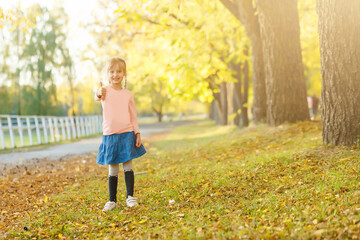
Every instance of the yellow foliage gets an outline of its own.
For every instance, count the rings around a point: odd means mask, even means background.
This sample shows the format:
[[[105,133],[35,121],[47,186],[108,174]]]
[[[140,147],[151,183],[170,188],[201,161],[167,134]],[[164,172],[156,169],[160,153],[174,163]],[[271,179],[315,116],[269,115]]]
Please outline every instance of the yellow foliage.
[[[36,13],[30,8],[29,8],[24,11],[21,6],[20,2],[18,2],[18,6],[17,7],[13,9],[5,10],[4,9],[0,7],[0,29],[2,29],[5,25],[9,26],[9,30],[12,31],[16,30],[18,27],[24,33],[28,34],[30,29],[35,27],[35,25],[36,17],[40,15]]]

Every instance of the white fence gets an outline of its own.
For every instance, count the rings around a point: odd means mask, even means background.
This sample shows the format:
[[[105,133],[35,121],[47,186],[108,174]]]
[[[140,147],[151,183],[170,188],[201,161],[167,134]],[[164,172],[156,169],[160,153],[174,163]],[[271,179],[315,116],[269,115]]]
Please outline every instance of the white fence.
[[[62,140],[69,140],[86,136],[97,134],[102,132],[102,116],[97,115],[93,116],[67,117],[41,116],[28,116],[6,115],[0,115],[0,148],[2,149],[36,145],[44,143],[54,142],[58,142]]]

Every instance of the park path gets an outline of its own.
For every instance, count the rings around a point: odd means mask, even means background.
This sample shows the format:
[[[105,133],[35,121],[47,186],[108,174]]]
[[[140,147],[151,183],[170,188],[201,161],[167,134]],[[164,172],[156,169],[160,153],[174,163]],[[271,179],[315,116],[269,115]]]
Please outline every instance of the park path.
[[[55,160],[77,154],[84,154],[98,151],[99,146],[101,142],[102,136],[97,137],[84,139],[74,142],[65,144],[61,144],[49,147],[39,150],[34,150],[23,152],[16,152],[10,153],[0,154],[0,165],[4,166],[5,165],[9,167],[18,165],[22,165],[30,163],[34,160],[46,159],[49,160]],[[194,121],[188,120],[181,121],[171,122],[166,122],[150,124],[142,124],[139,126],[141,133],[143,143],[151,136],[155,134],[167,131],[173,128],[173,127],[187,124],[194,123]]]

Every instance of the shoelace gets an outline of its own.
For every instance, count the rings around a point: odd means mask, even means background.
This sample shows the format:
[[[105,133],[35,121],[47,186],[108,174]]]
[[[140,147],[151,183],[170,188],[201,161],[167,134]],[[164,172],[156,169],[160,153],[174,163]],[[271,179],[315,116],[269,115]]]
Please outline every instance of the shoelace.
[[[135,197],[128,197],[127,201],[130,203],[136,203],[137,202]]]
[[[104,207],[105,208],[109,207],[114,203],[110,202],[107,202]]]

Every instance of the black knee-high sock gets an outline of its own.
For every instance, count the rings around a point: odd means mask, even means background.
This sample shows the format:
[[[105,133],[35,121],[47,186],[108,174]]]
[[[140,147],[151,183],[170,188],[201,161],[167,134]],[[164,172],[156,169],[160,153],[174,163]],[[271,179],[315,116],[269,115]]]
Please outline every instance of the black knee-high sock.
[[[124,173],[125,177],[125,181],[127,192],[127,197],[129,196],[133,196],[134,192],[134,173],[131,169],[130,171],[125,171]]]
[[[108,180],[109,186],[109,201],[112,201],[117,202],[116,196],[117,194],[118,177],[119,176],[109,176],[109,182]]]

